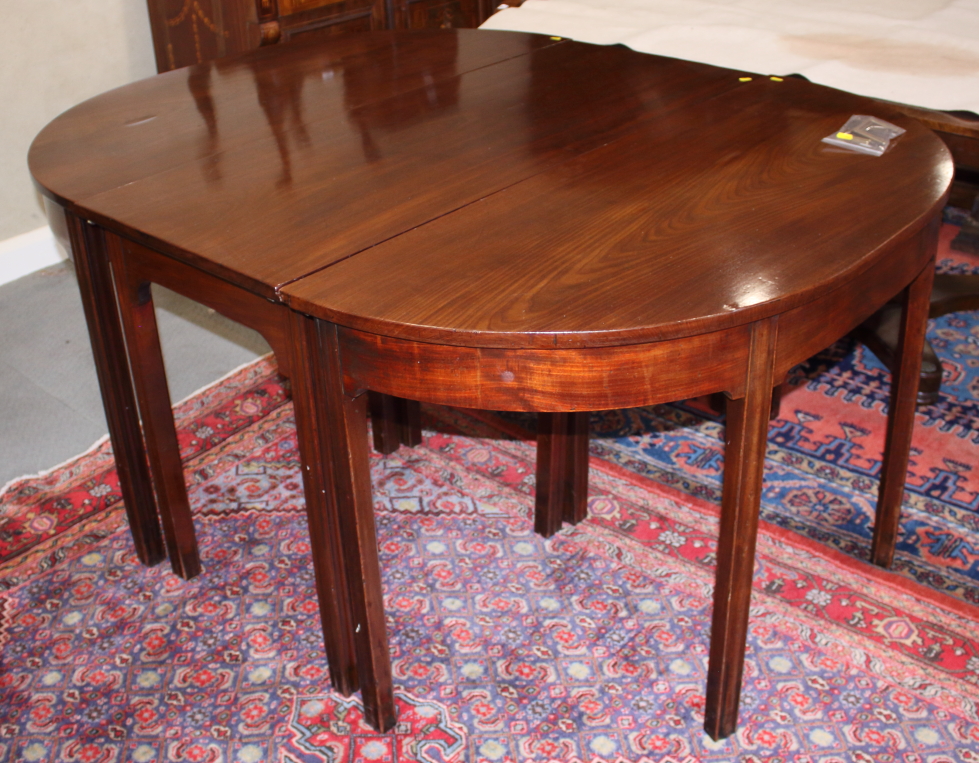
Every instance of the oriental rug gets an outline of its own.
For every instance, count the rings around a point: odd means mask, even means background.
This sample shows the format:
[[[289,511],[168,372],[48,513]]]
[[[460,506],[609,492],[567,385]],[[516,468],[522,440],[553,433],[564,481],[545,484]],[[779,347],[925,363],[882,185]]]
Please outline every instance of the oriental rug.
[[[569,761],[573,762],[812,761],[979,761],[979,618],[976,556],[979,320],[964,313],[938,320],[930,331],[946,369],[945,396],[920,414],[896,571],[881,571],[861,561],[868,545],[888,377],[869,353],[844,341],[794,371],[771,435],[740,722],[736,736],[715,744],[701,730],[720,476],[722,421],[694,402],[594,415],[588,520],[545,541],[532,532],[534,454],[530,418],[426,407],[424,445],[372,460],[372,473],[399,720],[394,733],[378,735],[364,725],[359,701],[330,692],[310,562],[291,403],[271,358],[252,364],[177,406],[176,413],[205,572],[186,583],[161,566],[143,569],[133,556],[107,442],[49,473],[8,484],[0,504],[0,761]],[[944,248],[941,267],[967,270],[976,264]]]

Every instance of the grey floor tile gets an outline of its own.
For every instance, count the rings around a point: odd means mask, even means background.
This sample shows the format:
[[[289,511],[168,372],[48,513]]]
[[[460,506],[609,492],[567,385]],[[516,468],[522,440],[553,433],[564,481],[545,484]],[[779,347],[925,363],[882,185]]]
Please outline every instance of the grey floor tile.
[[[15,369],[0,363],[0,459],[0,485],[18,476],[35,473],[83,452],[105,433],[106,429],[100,410],[93,411],[91,416],[82,415],[23,376]]]
[[[71,268],[67,264],[29,275],[0,287],[0,485],[14,477],[46,469],[88,448],[106,430],[104,415],[77,285]],[[153,288],[172,401],[177,401],[269,350],[261,336],[167,290]]]
[[[0,359],[38,387],[81,415],[104,425],[99,391],[85,321],[74,275],[68,266],[60,266],[30,275],[0,287]],[[2,412],[7,406],[0,402]]]

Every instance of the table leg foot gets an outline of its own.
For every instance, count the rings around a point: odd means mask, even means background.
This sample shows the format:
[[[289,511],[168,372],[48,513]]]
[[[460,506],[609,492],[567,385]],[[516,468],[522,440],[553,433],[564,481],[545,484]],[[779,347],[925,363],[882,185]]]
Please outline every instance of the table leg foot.
[[[730,736],[736,730],[745,651],[758,520],[772,391],[776,332],[776,318],[754,323],[749,357],[745,398],[727,400],[726,443],[721,516],[719,531],[705,713],[705,730],[715,740]]]
[[[874,564],[887,568],[893,563],[913,428],[917,393],[935,264],[932,259],[902,294],[902,311],[899,338],[895,356],[882,467],[871,552],[871,559]]]
[[[588,459],[588,412],[538,413],[537,462],[537,485],[535,505],[535,532],[548,538],[559,530],[563,521],[575,524],[584,519],[587,513]]]
[[[147,464],[145,449],[128,362],[122,328],[119,320],[109,264],[106,256],[104,235],[101,229],[68,213],[66,220],[73,257],[89,333],[124,505],[137,556],[143,564],[152,566],[167,558],[157,513],[156,500]]]
[[[312,389],[313,404],[324,412],[329,425],[322,434],[328,454],[332,458],[336,500],[335,513],[338,517],[339,545],[343,553],[360,686],[367,723],[382,732],[393,727],[396,717],[373,508],[369,467],[367,421],[367,396],[362,394],[352,398],[345,393],[336,326],[304,318],[311,351],[301,362],[314,364],[322,376],[321,382]]]
[[[184,579],[194,578],[201,569],[195,533],[187,493],[150,286],[149,282],[130,271],[120,238],[109,234],[106,239],[108,252],[113,269],[117,297],[137,400],[145,434],[147,455],[153,482],[160,500],[159,509],[168,553],[173,573]]]

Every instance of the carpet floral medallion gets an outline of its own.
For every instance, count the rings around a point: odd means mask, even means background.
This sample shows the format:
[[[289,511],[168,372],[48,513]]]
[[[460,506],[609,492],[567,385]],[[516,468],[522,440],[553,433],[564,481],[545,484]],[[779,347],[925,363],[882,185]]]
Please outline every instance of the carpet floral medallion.
[[[12,482],[0,496],[0,761],[134,761],[406,763],[673,763],[755,761],[806,763],[979,763],[979,570],[976,397],[979,392],[979,320],[963,313],[937,320],[931,331],[949,380],[941,403],[920,411],[896,568],[886,572],[866,564],[888,377],[869,353],[844,341],[794,371],[778,419],[772,422],[739,726],[733,738],[713,743],[702,728],[720,478],[722,420],[693,401],[593,416],[588,520],[545,541],[532,530],[535,451],[531,418],[426,407],[424,444],[372,460],[372,477],[399,722],[391,733],[379,735],[365,724],[360,700],[331,692],[315,593],[290,401],[271,358],[253,363],[177,406],[176,415],[204,569],[192,582],[137,562],[125,522],[109,446],[104,443],[49,473]],[[974,266],[946,251],[942,268]]]

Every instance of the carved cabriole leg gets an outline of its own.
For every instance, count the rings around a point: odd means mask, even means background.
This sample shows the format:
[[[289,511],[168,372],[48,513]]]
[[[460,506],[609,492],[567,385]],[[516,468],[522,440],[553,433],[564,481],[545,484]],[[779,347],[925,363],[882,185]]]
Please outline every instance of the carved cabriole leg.
[[[587,512],[588,460],[588,428],[589,414],[585,412],[538,413],[537,462],[537,485],[535,507],[535,531],[545,537],[550,537],[559,530],[563,521],[575,524],[583,519]]]
[[[727,400],[725,465],[718,547],[705,712],[705,730],[714,740],[729,736],[736,728],[746,640],[768,424],[774,376],[777,317],[756,322],[753,326],[746,379],[745,398]]]
[[[346,574],[339,545],[340,532],[334,487],[333,464],[329,454],[328,445],[331,422],[322,405],[316,405],[322,398],[323,381],[320,367],[307,360],[314,358],[319,351],[312,319],[293,312],[291,317],[291,361],[294,405],[311,547],[324,641],[333,687],[347,697],[359,688],[354,637]]]
[[[103,230],[68,213],[66,219],[73,257],[93,353],[122,495],[137,556],[144,565],[156,565],[166,556],[157,513],[155,497],[146,461],[146,456],[121,326],[119,320],[109,264],[106,256]]]
[[[872,563],[886,568],[892,564],[895,549],[915,415],[916,400],[934,273],[934,256],[902,294],[902,315],[899,340],[895,360],[887,422],[885,445],[871,553]],[[933,246],[937,247],[937,228]]]
[[[318,383],[306,391],[324,423],[321,435],[325,456],[332,459],[336,499],[336,527],[339,531],[338,543],[342,549],[346,568],[358,671],[366,720],[375,729],[386,731],[393,727],[396,717],[387,637],[370,480],[367,423],[367,394],[360,394],[352,398],[345,393],[336,327],[328,323],[303,318],[298,327],[305,335],[305,357],[295,357],[296,363],[312,364],[316,369]]]
[[[117,297],[137,400],[142,421],[150,470],[159,500],[159,511],[173,573],[184,579],[190,579],[199,574],[201,568],[186,487],[149,282],[133,277],[127,270],[120,239],[112,234],[106,236],[107,251],[112,265]]]

